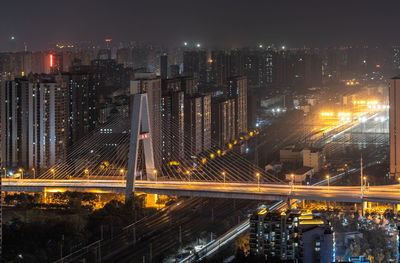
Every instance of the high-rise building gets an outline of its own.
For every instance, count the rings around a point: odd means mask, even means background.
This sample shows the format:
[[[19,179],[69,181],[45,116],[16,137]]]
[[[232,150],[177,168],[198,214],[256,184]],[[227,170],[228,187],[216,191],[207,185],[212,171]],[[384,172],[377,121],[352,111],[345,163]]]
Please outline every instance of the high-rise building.
[[[75,143],[97,127],[99,111],[99,101],[97,95],[97,91],[99,87],[99,83],[94,80],[89,66],[82,66],[80,67],[73,67],[71,72],[63,74],[65,80],[68,84],[69,107],[68,111],[69,115],[68,121],[69,127],[69,143],[71,144]]]
[[[29,160],[30,165],[38,170],[41,168],[49,168],[57,163],[65,160],[68,141],[68,91],[67,84],[61,76],[41,76],[39,81],[35,83],[35,79],[30,80],[30,88],[32,101],[29,105],[30,118],[29,123],[33,128],[29,130],[29,145],[36,145],[30,153]]]
[[[65,161],[68,137],[68,91],[67,84],[61,76],[47,75],[30,75],[29,79],[21,78],[6,82],[5,87],[1,87],[1,101],[2,153],[3,166],[11,168],[22,168],[26,170],[34,168],[38,172],[42,169],[46,169],[61,161]]]
[[[324,73],[325,76],[327,81],[336,82],[338,82],[342,77],[343,65],[343,61],[341,58],[341,50],[334,48],[327,50],[327,63],[326,68]]]
[[[184,64],[183,72],[183,76],[194,77],[196,78],[201,85],[207,83],[207,55],[206,51],[202,50],[198,50],[200,51],[185,51],[183,55],[183,66]]]
[[[30,92],[28,78],[17,78],[12,81],[6,81],[1,88],[1,99],[0,103],[1,107],[1,125],[2,131],[1,135],[2,149],[2,162],[3,167],[18,167],[29,168],[29,162],[28,140],[29,124],[29,94]]]
[[[155,166],[158,171],[161,167],[161,150],[162,152],[161,142],[161,79],[154,73],[135,73],[130,83],[131,105],[133,107],[133,95],[139,93],[147,93],[148,99],[148,105],[150,116],[150,127],[152,136],[152,140],[154,157]]]
[[[319,87],[322,85],[322,60],[320,56],[316,54],[307,54],[301,57],[304,63],[304,68],[303,70],[304,74],[304,87],[306,88]]]
[[[162,157],[163,161],[172,161],[181,159],[185,158],[184,151],[184,141],[185,137],[184,130],[184,98],[185,96],[183,91],[173,91],[163,94],[161,101],[162,134]]]
[[[99,51],[97,55],[97,59],[102,60],[110,60],[111,58],[111,50],[109,49],[103,49],[99,50]]]
[[[233,77],[228,79],[227,92],[227,97],[235,100],[235,115],[236,119],[235,128],[235,137],[237,138],[241,134],[247,132],[247,78],[243,76],[239,76],[237,77]]]
[[[119,90],[124,90],[128,91],[130,84],[130,70],[123,67],[123,65],[118,65],[115,60],[110,59],[106,60],[97,59],[92,61],[90,66],[91,76],[91,81],[97,84],[97,95],[99,99],[105,99],[113,97],[113,93]],[[78,69],[71,69],[71,71],[75,71]]]
[[[198,89],[197,80],[193,77],[178,77],[176,78],[170,79],[166,79],[162,81],[162,89],[163,93],[165,93],[177,91],[183,91],[185,94],[190,96],[198,93]]]
[[[268,89],[272,87],[273,81],[273,68],[274,70],[273,63],[273,54],[272,50],[269,49],[261,53],[261,64],[259,85],[261,88]]]
[[[166,79],[168,75],[168,56],[166,54],[162,54],[164,55],[161,55],[160,60],[160,75],[161,79]]]
[[[233,99],[217,98],[212,101],[212,106],[211,110],[212,114],[211,121],[212,119],[212,136],[211,136],[213,140],[217,145],[222,146],[227,144],[235,139],[235,100]]]
[[[323,262],[332,262],[333,258],[332,252],[333,248],[333,233],[330,224],[327,220],[310,215],[302,215],[299,211],[273,212],[268,212],[262,209],[258,214],[254,214],[250,219],[250,250],[251,254],[264,256],[267,262],[302,262],[306,263]]]
[[[273,65],[273,75],[272,73],[274,87],[277,89],[292,87],[294,83],[295,59],[290,53],[285,51],[277,52],[273,55],[272,61]]]
[[[170,65],[169,68],[169,78],[175,78],[179,76],[179,65]]]
[[[389,89],[389,116],[390,150],[390,175],[396,178],[400,178],[400,77],[395,77],[391,79]]]
[[[247,125],[248,129],[253,129],[257,128],[257,110],[259,103],[257,94],[257,90],[253,88],[248,88],[247,93]]]
[[[185,150],[185,154],[188,159],[210,149],[211,147],[211,95],[194,95],[192,96],[185,97],[184,110]]]
[[[211,54],[211,58],[208,63],[211,63],[211,75],[210,82],[218,87],[225,87],[227,82],[227,79],[230,75],[230,55],[223,51],[212,51]]]
[[[132,62],[131,64],[132,59],[131,50],[128,48],[122,48],[117,50],[117,62],[118,64],[122,64],[125,68],[126,67],[132,66]]]

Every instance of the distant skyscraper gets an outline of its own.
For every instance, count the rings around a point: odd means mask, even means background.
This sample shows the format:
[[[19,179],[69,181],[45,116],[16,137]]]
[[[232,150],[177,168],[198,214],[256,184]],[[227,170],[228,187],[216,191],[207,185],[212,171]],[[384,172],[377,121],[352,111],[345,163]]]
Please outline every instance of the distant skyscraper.
[[[193,96],[185,98],[184,113],[185,139],[185,154],[188,159],[210,149],[211,147],[211,95],[193,95]]]
[[[124,67],[128,67],[132,65],[131,60],[131,50],[127,48],[117,49],[117,63],[120,64],[124,65]]]
[[[185,95],[193,95],[198,93],[198,87],[196,78],[190,77],[176,77],[178,78],[171,79],[167,79],[162,81],[162,89],[164,93],[172,92],[177,91],[184,91]]]
[[[100,99],[104,99],[113,97],[114,92],[120,89],[124,89],[128,90],[130,83],[130,73],[129,69],[124,69],[122,65],[118,65],[115,60],[110,59],[108,60],[100,60],[99,59],[91,61],[90,70],[92,74],[90,80],[95,82],[93,83],[97,83],[97,94]],[[76,69],[72,69],[72,71],[76,71]]]
[[[236,119],[235,128],[235,137],[237,138],[241,134],[247,132],[247,78],[243,76],[233,77],[228,79],[227,93],[227,97],[235,100],[235,115]]]
[[[68,91],[69,99],[68,110],[69,116],[68,120],[69,126],[69,138],[70,144],[75,143],[97,127],[99,109],[97,93],[99,87],[99,83],[95,81],[88,66],[73,67],[73,69],[70,73],[63,74],[65,80],[68,84]]]
[[[179,65],[170,65],[169,68],[170,72],[169,74],[169,78],[175,78],[179,76]]]
[[[303,56],[302,55],[304,70],[303,68],[304,76],[304,87],[306,88],[319,87],[322,85],[322,61],[320,56],[315,54],[307,54]]]
[[[107,60],[111,59],[111,50],[109,49],[103,49],[99,50],[99,51],[97,55],[97,58],[101,60]]]
[[[257,115],[258,101],[257,90],[253,88],[248,88],[247,93],[247,123],[248,129],[254,129],[256,128],[257,120]]]
[[[172,91],[162,96],[161,105],[162,131],[162,156],[163,160],[168,161],[174,161],[185,158],[184,153],[184,98],[185,96],[183,91]]]
[[[160,75],[161,79],[166,79],[168,75],[168,56],[165,54],[163,54],[160,58]]]
[[[395,177],[396,179],[400,177],[400,77],[396,77],[391,80],[389,88],[389,102],[390,106],[389,111],[389,117],[390,139],[390,175]]]
[[[211,54],[211,60],[208,62],[211,63],[211,75],[210,82],[218,87],[225,87],[227,83],[227,78],[229,77],[230,73],[230,55],[223,51],[212,51]]]
[[[230,99],[218,98],[212,101],[212,126],[211,124],[212,130],[212,138],[214,142],[221,146],[225,145],[235,139],[235,123],[236,119],[235,114],[235,99]]]
[[[276,89],[280,89],[290,87],[292,87],[294,83],[295,59],[290,53],[285,51],[281,51],[274,54],[272,59],[273,67],[273,84]]]
[[[207,55],[206,51],[202,50],[198,51],[185,51],[183,55],[183,61],[184,67],[183,72],[183,76],[194,77],[198,80],[199,84],[203,84],[207,83]]]

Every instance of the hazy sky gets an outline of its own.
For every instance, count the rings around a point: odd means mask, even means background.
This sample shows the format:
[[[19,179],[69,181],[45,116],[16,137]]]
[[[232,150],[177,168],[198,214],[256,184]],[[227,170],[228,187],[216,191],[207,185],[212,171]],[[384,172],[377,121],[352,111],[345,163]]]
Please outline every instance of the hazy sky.
[[[270,42],[283,43],[289,46],[310,45],[317,46],[355,43],[392,44],[399,39],[400,0],[363,1],[359,0],[318,0],[278,0],[274,1],[260,0],[133,0],[67,0],[63,1],[53,0],[1,0],[0,9],[0,51],[10,48],[10,37],[14,36],[19,45],[26,41],[30,49],[38,49],[48,47],[49,43],[61,40],[101,40],[107,37],[113,38],[114,42],[133,40],[146,40],[176,44],[181,43],[186,40],[200,42],[204,45],[222,45],[233,46],[245,43]]]

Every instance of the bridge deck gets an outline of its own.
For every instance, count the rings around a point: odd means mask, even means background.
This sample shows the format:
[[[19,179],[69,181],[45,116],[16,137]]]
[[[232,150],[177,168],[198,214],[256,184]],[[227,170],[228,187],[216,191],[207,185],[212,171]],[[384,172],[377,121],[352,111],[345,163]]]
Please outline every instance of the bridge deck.
[[[390,203],[400,203],[400,185],[372,186],[365,190],[361,191],[360,187],[352,186],[308,186],[296,185],[292,188],[290,185],[275,184],[260,184],[260,188],[256,183],[229,183],[201,182],[159,181],[136,181],[135,190],[139,192],[157,194],[222,198],[246,199],[261,200],[285,200],[289,198],[312,200],[319,200],[349,202],[360,202],[364,201]],[[30,179],[22,180],[3,179],[2,184],[3,191],[8,192],[50,192],[75,191],[99,193],[124,193],[126,184],[125,180],[84,180],[80,179],[72,180],[34,180]]]

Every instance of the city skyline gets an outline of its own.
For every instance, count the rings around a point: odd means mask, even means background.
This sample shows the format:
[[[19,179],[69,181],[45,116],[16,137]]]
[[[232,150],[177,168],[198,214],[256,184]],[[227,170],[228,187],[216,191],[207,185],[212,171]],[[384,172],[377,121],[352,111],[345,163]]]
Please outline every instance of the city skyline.
[[[400,38],[395,33],[400,2],[346,1],[210,1],[157,0],[141,1],[73,0],[60,3],[50,1],[4,0],[0,21],[0,200],[0,254],[4,262],[132,262],[137,263],[170,262],[281,262],[300,263],[353,262],[363,263],[400,262],[400,145],[398,126],[400,122]]]

